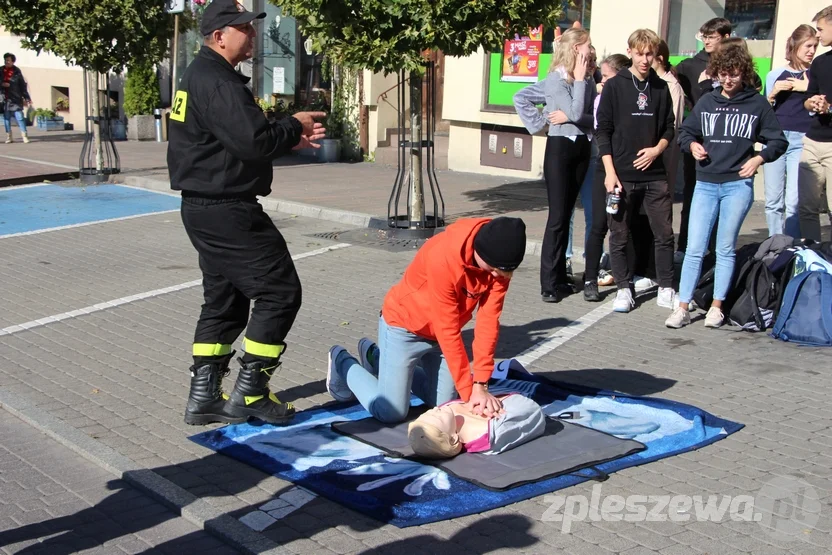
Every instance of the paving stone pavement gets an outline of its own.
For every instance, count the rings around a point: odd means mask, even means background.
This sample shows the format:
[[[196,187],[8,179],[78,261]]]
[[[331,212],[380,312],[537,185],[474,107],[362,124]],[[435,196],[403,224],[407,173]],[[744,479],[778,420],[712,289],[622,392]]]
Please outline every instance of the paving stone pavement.
[[[682,401],[747,425],[741,432],[704,449],[616,473],[600,487],[603,495],[753,495],[775,476],[792,476],[812,485],[821,503],[820,519],[796,541],[780,542],[755,522],[734,522],[727,516],[719,522],[614,522],[587,520],[572,523],[569,534],[544,516],[551,503],[540,497],[481,514],[404,530],[382,524],[318,496],[264,528],[263,534],[292,553],[484,553],[488,552],[643,553],[829,553],[832,548],[832,414],[825,401],[832,391],[830,351],[790,346],[760,335],[703,329],[701,319],[685,330],[667,330],[662,323],[667,314],[650,295],[629,315],[611,314],[533,363],[530,369],[560,380]],[[201,447],[186,439],[198,431],[181,422],[188,382],[188,354],[201,299],[200,287],[189,288],[5,335],[0,340],[0,383],[5,391],[16,392],[49,413],[235,517],[250,520],[246,515],[295,489],[293,485]],[[199,279],[195,255],[176,216],[156,215],[132,220],[0,240],[4,261],[0,276],[9,293],[0,296],[0,315],[7,326],[143,292]],[[384,295],[413,256],[356,245],[296,262],[304,287],[304,304],[289,338],[284,367],[274,381],[280,396],[306,410],[329,401],[324,388],[326,352],[334,342],[352,348],[361,336],[375,337],[378,311]],[[530,256],[515,276],[506,302],[498,358],[513,357],[597,308],[574,296],[555,306],[539,302],[537,258]],[[341,225],[302,218],[277,218],[294,255],[334,243],[308,235],[345,228]],[[562,495],[590,495],[591,482],[557,492]]]
[[[129,554],[160,554],[202,553],[216,555],[238,553],[231,548],[125,483],[39,431],[4,411],[0,410],[0,553],[58,555],[74,553]]]

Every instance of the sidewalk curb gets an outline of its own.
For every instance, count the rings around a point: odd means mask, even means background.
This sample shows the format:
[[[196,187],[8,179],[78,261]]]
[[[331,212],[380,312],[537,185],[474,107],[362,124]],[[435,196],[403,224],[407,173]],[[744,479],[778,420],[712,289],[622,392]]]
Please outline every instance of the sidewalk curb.
[[[25,396],[3,386],[0,390],[0,407],[94,463],[167,506],[198,527],[217,537],[227,544],[247,554],[256,555],[276,555],[288,552],[263,535],[166,479],[152,470],[145,468],[93,438],[34,406]]]
[[[269,197],[260,198],[260,202],[266,212],[289,214],[356,226],[357,227],[377,227],[377,222],[384,222],[383,218],[369,214],[330,208],[293,201]],[[116,175],[113,180],[123,184],[164,193],[171,193],[170,185],[168,181],[136,176]],[[535,240],[527,240],[526,254],[539,257],[542,249],[542,242]],[[574,248],[573,257],[580,257],[583,253],[582,249]]]

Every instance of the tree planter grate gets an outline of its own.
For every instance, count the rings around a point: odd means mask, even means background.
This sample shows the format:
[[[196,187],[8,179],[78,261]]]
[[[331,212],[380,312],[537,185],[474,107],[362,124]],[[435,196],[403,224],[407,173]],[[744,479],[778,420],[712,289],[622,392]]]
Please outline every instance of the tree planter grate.
[[[353,230],[319,233],[307,236],[311,237],[341,242],[383,250],[389,252],[414,252],[426,242],[427,238],[417,237],[404,237],[396,236],[395,230],[362,228]]]

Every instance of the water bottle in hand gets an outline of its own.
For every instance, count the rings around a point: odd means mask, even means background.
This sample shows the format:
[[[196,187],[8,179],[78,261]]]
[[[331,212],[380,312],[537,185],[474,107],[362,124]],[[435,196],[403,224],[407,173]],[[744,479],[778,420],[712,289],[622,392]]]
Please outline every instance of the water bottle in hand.
[[[606,203],[606,212],[613,215],[618,213],[620,201],[620,189],[617,185],[612,192],[607,194]]]

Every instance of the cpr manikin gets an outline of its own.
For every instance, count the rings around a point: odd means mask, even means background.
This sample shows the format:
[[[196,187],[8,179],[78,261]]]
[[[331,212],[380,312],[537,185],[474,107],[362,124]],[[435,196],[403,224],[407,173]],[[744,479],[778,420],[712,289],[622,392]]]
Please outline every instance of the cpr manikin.
[[[410,445],[416,455],[424,458],[445,459],[454,457],[463,451],[473,453],[498,454],[532,440],[542,435],[545,429],[545,417],[538,404],[519,393],[500,397],[503,407],[502,412],[490,418],[473,414],[461,400],[453,401],[427,411],[408,426],[408,437]]]

